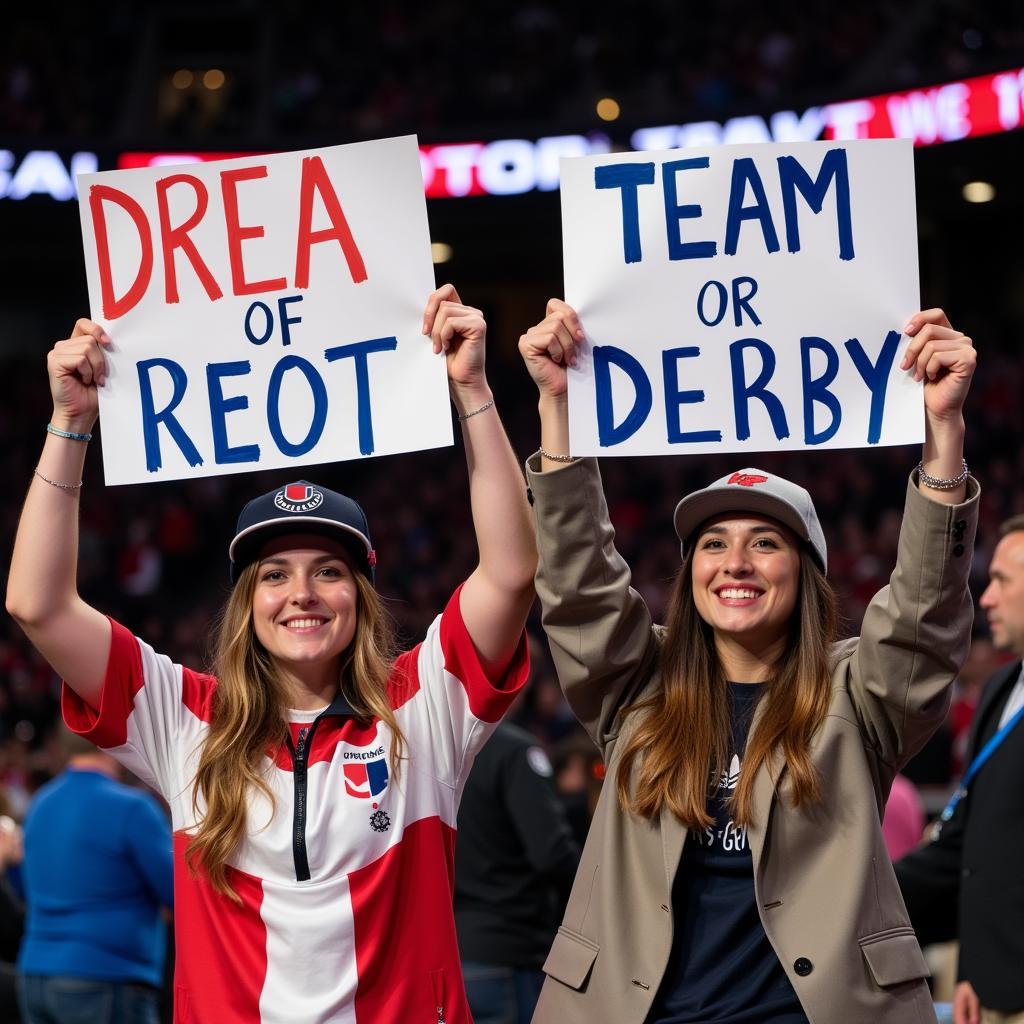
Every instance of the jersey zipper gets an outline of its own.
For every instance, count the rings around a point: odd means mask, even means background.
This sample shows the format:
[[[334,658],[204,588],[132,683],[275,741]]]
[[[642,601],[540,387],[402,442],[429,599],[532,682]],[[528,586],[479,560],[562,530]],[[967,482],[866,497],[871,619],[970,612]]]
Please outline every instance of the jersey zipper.
[[[436,1006],[436,1024],[446,1024],[445,1017],[444,999],[445,995],[445,978],[444,969],[431,971],[431,980]]]
[[[303,726],[298,731],[298,741],[294,745],[289,732],[286,738],[292,757],[294,793],[293,827],[292,834],[293,856],[296,878],[299,882],[311,879],[306,844],[307,794],[307,764],[313,736],[320,719],[318,718],[309,726]]]

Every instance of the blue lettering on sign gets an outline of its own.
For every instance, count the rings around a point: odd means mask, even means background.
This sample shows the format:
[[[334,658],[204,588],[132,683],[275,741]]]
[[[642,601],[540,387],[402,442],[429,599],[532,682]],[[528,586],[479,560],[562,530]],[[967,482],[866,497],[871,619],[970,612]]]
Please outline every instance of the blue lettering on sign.
[[[296,355],[284,356],[275,366],[270,377],[267,399],[267,417],[269,429],[277,447],[284,454],[291,457],[301,456],[309,452],[319,441],[325,426],[328,408],[327,390],[319,373],[309,361]],[[280,418],[280,394],[285,373],[291,369],[297,369],[303,374],[309,386],[313,399],[314,406],[309,428],[303,440],[294,444],[285,437]]]
[[[254,444],[231,447],[227,437],[226,419],[227,413],[247,409],[249,405],[248,397],[240,394],[226,399],[223,392],[222,378],[228,376],[242,376],[251,373],[251,365],[247,360],[222,363],[212,363],[207,365],[206,371],[215,461],[217,465],[258,462],[260,457],[259,445]]]
[[[687,259],[714,257],[718,251],[715,241],[683,242],[680,237],[680,222],[684,219],[694,219],[702,217],[702,207],[698,204],[679,204],[677,189],[677,173],[683,170],[709,167],[709,158],[703,157],[674,161],[665,163],[662,167],[665,214],[669,259],[673,261]]]
[[[700,357],[700,347],[690,346],[666,350],[662,352],[663,373],[665,385],[665,402],[668,443],[720,442],[722,438],[722,431],[710,430],[683,432],[679,425],[679,407],[684,404],[697,404],[705,401],[705,392],[701,390],[680,390],[678,376],[678,359]]]
[[[839,359],[836,348],[823,338],[805,335],[800,342],[803,392],[804,440],[807,445],[818,445],[832,438],[839,429],[842,419],[842,410],[838,399],[828,388],[838,373]],[[819,432],[814,430],[814,407],[816,403],[825,406],[831,414],[830,424]],[[826,356],[826,368],[819,377],[812,377],[811,360],[811,351],[819,351]]]
[[[871,399],[867,440],[869,444],[876,444],[880,441],[888,379],[897,351],[901,335],[897,330],[888,332],[876,362],[873,364],[858,339],[854,338],[848,340],[845,345],[859,373],[871,392]]]
[[[652,390],[649,378],[638,360],[622,349],[607,345],[593,347],[595,382],[596,412],[600,447],[606,447],[620,443],[634,434],[645,421],[652,407]],[[635,392],[633,406],[620,424],[615,427],[610,366],[615,365],[630,378]]]
[[[355,366],[357,390],[357,414],[359,450],[362,455],[372,455],[374,445],[367,358],[370,353],[397,350],[397,338],[393,336],[346,345],[333,347],[325,351],[324,355],[328,363],[351,357]]]
[[[855,256],[853,237],[849,178],[847,156],[845,149],[838,148],[826,152],[817,176],[814,180],[793,156],[778,157],[779,173],[783,204],[788,252],[793,253],[800,251],[799,226],[796,207],[796,191],[800,192],[814,214],[819,214],[830,186],[834,181],[840,260],[852,260]]]
[[[265,344],[270,338],[273,332],[274,324],[272,312],[266,304],[260,301],[255,301],[248,307],[244,320],[244,329],[249,342],[255,345]],[[258,334],[253,330],[252,321],[253,312],[258,309],[262,312],[264,320],[262,333]]]
[[[749,439],[751,433],[749,419],[749,403],[753,398],[761,401],[767,411],[777,439],[782,440],[790,435],[782,403],[774,393],[767,390],[767,385],[775,371],[776,357],[771,347],[760,339],[748,338],[738,340],[730,345],[733,397],[737,436],[740,441]],[[744,355],[748,349],[759,353],[762,364],[760,372],[754,382],[748,385],[746,381]]]
[[[757,220],[760,224],[766,248],[769,253],[778,252],[780,247],[761,177],[752,158],[739,158],[733,162],[724,252],[729,255],[736,255],[741,223],[747,220]],[[746,193],[748,184],[755,200],[752,206],[742,206]]]
[[[146,467],[149,472],[158,471],[162,465],[158,428],[162,423],[191,467],[203,465],[202,457],[173,413],[183,398],[188,384],[187,374],[181,365],[169,359],[155,358],[141,361],[137,365],[140,389],[142,429],[146,456]],[[173,386],[172,398],[161,411],[155,411],[151,371],[157,368],[167,371]]]
[[[642,258],[639,224],[638,191],[639,186],[653,184],[655,179],[655,164],[651,163],[623,163],[600,166],[595,168],[595,188],[600,189],[618,188],[621,192],[621,201],[623,236],[623,254],[626,263],[639,262]]]
[[[291,344],[290,325],[302,322],[302,316],[296,316],[292,317],[288,316],[288,305],[294,303],[303,301],[304,296],[300,294],[292,296],[282,297],[278,298],[278,309],[282,335],[282,343],[285,347]]]

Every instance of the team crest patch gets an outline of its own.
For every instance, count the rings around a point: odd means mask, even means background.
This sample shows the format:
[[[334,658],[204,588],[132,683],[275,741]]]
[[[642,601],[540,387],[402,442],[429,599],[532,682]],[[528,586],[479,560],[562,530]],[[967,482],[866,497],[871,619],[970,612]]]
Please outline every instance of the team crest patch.
[[[361,799],[375,798],[385,791],[389,781],[388,761],[384,755],[377,758],[363,761],[344,763],[343,770],[346,792],[349,796]]]
[[[385,811],[377,809],[370,817],[370,826],[376,832],[381,833],[385,832],[390,828],[391,822],[389,815]]]
[[[310,485],[298,484],[291,484],[276,493],[274,499],[275,506],[284,511],[297,513],[312,511],[321,505],[324,499],[323,493],[318,489]]]

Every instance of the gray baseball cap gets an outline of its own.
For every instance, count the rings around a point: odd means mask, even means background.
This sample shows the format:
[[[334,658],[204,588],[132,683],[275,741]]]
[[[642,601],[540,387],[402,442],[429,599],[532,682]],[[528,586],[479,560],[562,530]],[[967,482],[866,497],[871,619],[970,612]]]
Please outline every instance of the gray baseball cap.
[[[674,527],[681,541],[681,551],[685,558],[688,540],[699,526],[711,517],[730,512],[750,512],[771,517],[786,525],[808,544],[823,570],[827,569],[827,552],[825,538],[809,492],[793,482],[756,468],[747,468],[724,476],[704,489],[692,493],[679,501],[674,514]]]

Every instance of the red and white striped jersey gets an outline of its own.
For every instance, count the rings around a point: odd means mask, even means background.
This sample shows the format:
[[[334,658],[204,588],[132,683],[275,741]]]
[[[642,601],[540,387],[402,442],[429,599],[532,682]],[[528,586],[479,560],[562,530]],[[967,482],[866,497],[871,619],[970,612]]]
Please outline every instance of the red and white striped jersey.
[[[277,809],[259,792],[249,794],[247,835],[232,859],[229,875],[240,905],[216,893],[202,875],[192,877],[183,857],[193,824],[193,780],[209,722],[216,679],[174,664],[116,623],[98,712],[64,686],[63,713],[68,726],[91,740],[161,792],[170,805],[175,836],[175,1024],[469,1024],[452,911],[453,855],[457,807],[473,758],[525,682],[529,667],[525,635],[502,681],[488,678],[464,625],[457,591],[422,643],[396,660],[387,693],[409,748],[397,779],[388,770],[393,735],[383,722],[359,723],[335,703],[324,713],[289,712],[291,741],[267,759],[267,777]]]

